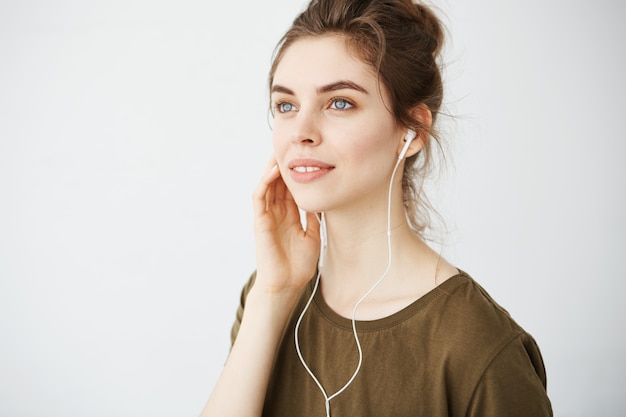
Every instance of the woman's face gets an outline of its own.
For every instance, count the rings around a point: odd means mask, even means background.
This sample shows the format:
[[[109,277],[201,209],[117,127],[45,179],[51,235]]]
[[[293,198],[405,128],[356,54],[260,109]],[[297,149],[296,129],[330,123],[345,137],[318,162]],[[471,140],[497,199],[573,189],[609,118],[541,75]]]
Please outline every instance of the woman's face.
[[[271,98],[274,115],[273,140],[275,156],[283,178],[299,207],[310,212],[328,212],[359,207],[368,209],[385,202],[392,170],[403,142],[405,131],[398,125],[389,110],[391,106],[386,89],[379,82],[372,68],[347,48],[344,38],[333,35],[300,39],[288,47],[276,69],[271,90]]]

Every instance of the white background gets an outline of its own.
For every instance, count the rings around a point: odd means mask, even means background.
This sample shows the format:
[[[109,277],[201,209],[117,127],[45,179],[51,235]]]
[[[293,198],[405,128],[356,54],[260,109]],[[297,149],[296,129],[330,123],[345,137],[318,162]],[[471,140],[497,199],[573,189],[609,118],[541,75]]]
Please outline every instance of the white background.
[[[254,267],[250,196],[271,149],[266,82],[273,46],[305,2],[283,0],[234,2],[121,0],[107,1],[5,1],[0,2],[0,416],[101,417],[122,416],[198,416],[225,360],[240,288]],[[556,416],[617,416],[626,414],[625,276],[618,261],[626,256],[625,156],[626,34],[624,3],[617,0],[530,0],[522,2],[445,0],[438,4],[451,36],[446,50],[447,111],[454,116],[440,119],[450,161],[431,191],[449,229],[443,236],[443,254],[479,281],[537,339],[547,364],[549,390]]]

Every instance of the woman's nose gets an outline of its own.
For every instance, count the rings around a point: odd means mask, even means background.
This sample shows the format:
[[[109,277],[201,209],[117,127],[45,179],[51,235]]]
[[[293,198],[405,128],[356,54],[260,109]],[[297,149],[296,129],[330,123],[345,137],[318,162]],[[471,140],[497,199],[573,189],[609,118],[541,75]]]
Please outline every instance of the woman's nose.
[[[321,137],[318,118],[314,115],[301,110],[298,113],[291,137],[292,143],[306,145],[318,145],[321,141]]]

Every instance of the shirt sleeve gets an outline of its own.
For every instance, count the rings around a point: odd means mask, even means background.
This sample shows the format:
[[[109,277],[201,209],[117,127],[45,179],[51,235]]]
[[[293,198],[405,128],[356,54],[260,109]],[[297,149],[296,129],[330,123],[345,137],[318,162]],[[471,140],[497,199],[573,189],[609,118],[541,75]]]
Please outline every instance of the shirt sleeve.
[[[475,390],[467,413],[468,417],[496,416],[501,417],[553,417],[551,404],[546,392],[546,375],[543,360],[539,349],[533,338],[526,333],[522,333],[511,341],[498,353],[487,367]]]
[[[240,328],[241,323],[245,306],[246,299],[248,294],[254,283],[256,275],[256,271],[252,273],[252,274],[248,281],[244,286],[241,293],[240,299],[240,303],[237,309],[235,321],[231,329],[231,348],[234,343]]]

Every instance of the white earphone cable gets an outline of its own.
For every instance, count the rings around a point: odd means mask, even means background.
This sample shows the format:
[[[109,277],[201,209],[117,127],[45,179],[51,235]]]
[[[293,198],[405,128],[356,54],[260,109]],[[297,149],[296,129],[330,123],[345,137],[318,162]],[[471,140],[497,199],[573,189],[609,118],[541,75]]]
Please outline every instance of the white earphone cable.
[[[314,381],[322,393],[325,399],[326,417],[331,417],[330,412],[330,401],[339,395],[347,389],[355,379],[359,372],[363,361],[363,354],[362,349],[356,328],[356,313],[359,306],[378,286],[387,275],[391,267],[392,259],[391,228],[391,204],[393,183],[396,172],[402,160],[403,154],[401,154],[396,163],[391,176],[388,194],[387,221],[387,237],[388,259],[387,265],[385,270],[381,276],[367,292],[358,300],[353,309],[351,320],[353,332],[359,356],[358,364],[352,376],[343,387],[333,394],[329,396],[317,378],[306,363],[300,350],[299,337],[298,338],[300,324],[316,293],[319,285],[321,274],[320,269],[322,265],[324,250],[327,244],[327,237],[325,217],[323,212],[321,219],[317,218],[320,223],[321,243],[321,248],[320,259],[318,263],[318,271],[312,292],[295,325],[295,345],[298,356],[303,366]]]

